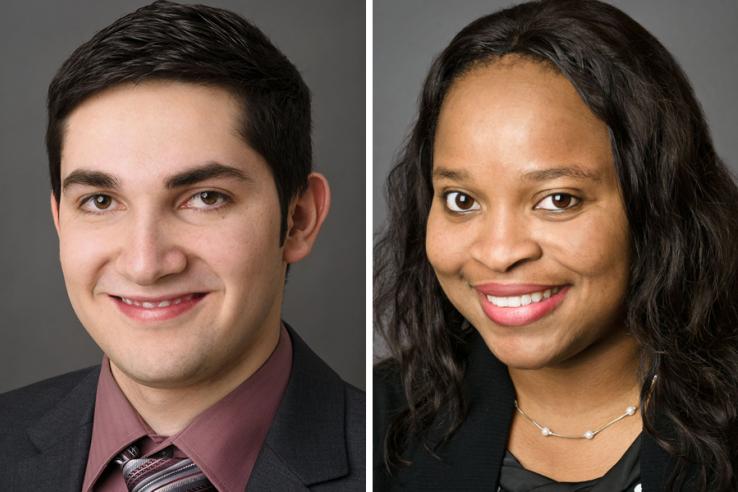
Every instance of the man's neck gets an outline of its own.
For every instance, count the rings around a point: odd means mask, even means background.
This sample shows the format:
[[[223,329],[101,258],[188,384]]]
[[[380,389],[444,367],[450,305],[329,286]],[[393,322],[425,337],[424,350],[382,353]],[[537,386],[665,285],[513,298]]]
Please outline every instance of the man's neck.
[[[144,421],[160,436],[171,436],[180,432],[199,415],[225,397],[260,368],[273,352],[279,341],[280,329],[268,331],[264,336],[260,337],[244,357],[215,373],[191,382],[170,387],[155,387],[136,381],[110,361],[111,373],[125,396]]]

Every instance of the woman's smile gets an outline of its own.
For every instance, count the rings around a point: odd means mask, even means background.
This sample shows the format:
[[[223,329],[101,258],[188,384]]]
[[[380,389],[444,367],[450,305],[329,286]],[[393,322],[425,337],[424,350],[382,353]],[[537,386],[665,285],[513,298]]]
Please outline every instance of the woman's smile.
[[[502,326],[523,326],[534,322],[554,312],[564,300],[571,286],[565,285],[503,284],[490,283],[478,285],[474,287],[478,294],[482,309],[489,319]]]

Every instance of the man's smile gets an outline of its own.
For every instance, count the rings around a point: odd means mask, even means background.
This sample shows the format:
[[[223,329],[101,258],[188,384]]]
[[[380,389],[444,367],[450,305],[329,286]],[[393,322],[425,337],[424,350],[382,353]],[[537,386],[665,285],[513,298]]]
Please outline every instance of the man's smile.
[[[127,317],[139,322],[152,322],[163,321],[175,318],[189,311],[197,305],[208,293],[197,292],[158,297],[124,296],[109,295],[109,298],[113,300],[118,309]]]

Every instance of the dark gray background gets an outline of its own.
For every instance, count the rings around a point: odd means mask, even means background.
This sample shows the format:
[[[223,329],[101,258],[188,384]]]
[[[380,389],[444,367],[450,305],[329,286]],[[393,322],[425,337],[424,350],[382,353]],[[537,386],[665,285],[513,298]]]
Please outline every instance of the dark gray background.
[[[38,1],[4,0],[0,23],[0,183],[5,200],[0,219],[0,393],[54,375],[98,363],[102,355],[76,319],[67,298],[58,261],[58,245],[49,210],[50,188],[43,140],[46,122],[45,103],[46,89],[56,70],[78,45],[122,15],[149,2],[132,0],[100,1],[92,0]],[[231,0],[202,0],[198,2],[234,10],[252,21],[296,64],[313,93],[315,168],[327,176],[333,188],[333,206],[312,255],[291,268],[283,318],[292,324],[318,354],[352,384],[364,388],[365,349],[365,3],[359,0]]]
[[[388,170],[395,159],[416,115],[417,100],[426,74],[434,57],[450,42],[453,36],[472,20],[519,2],[495,0],[469,0],[454,2],[443,0],[374,0],[373,120],[374,152],[373,226],[376,232],[385,222],[384,183]],[[613,0],[609,2],[627,13],[657,37],[677,59],[687,74],[705,111],[717,151],[734,172],[738,172],[738,95],[738,3],[734,0]]]

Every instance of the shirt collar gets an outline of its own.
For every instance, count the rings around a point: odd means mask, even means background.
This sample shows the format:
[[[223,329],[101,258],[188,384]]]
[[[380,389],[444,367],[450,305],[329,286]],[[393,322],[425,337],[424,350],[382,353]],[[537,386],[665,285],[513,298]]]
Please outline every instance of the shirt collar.
[[[263,442],[278,408],[289,378],[292,362],[292,344],[287,330],[282,325],[277,347],[261,367],[229,394],[199,415],[181,432],[164,440],[152,452],[172,444],[194,461],[213,484],[221,491],[244,490]],[[159,441],[128,401],[113,377],[109,365],[109,360],[104,356],[98,382],[91,444],[82,491],[89,491],[109,464],[122,450],[143,437],[148,436]]]

